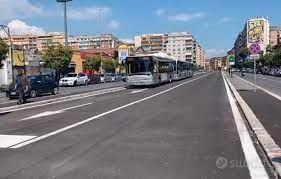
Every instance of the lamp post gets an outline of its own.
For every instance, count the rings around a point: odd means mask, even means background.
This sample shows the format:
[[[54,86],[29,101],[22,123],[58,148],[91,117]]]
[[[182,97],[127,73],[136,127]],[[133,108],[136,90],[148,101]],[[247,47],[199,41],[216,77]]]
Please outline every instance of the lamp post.
[[[67,2],[73,1],[71,0],[57,0],[57,2],[65,4],[64,5],[64,29],[65,33],[64,31],[65,39],[65,45],[67,48],[68,44],[68,37],[67,32],[68,34],[67,29]]]
[[[101,51],[102,45],[102,36],[100,33],[100,38],[99,38],[100,40],[99,44],[100,42],[99,53],[101,62],[100,67],[101,65],[101,75],[103,72],[103,66],[102,53],[102,49]],[[104,9],[100,8],[98,10],[98,16],[99,22],[101,25],[101,11]]]
[[[0,25],[1,28],[2,26],[2,28],[7,35],[9,39],[10,47],[9,51],[9,55],[11,59],[12,74],[12,82],[14,82],[14,76],[13,61],[13,51],[12,53],[13,49],[12,49],[13,47],[12,40],[9,27],[5,25]]]

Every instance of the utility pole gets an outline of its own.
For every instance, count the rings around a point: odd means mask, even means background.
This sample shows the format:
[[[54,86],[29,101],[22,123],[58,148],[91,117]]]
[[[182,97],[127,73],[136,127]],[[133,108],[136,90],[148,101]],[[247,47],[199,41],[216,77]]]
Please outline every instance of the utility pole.
[[[100,41],[99,44],[100,42],[99,53],[101,62],[100,67],[101,65],[101,75],[103,72],[103,65],[102,52],[101,47],[102,49],[102,38],[101,40],[102,36],[100,32],[100,39],[99,37]],[[100,26],[101,24],[101,14],[102,8],[99,8],[98,11],[98,19]]]
[[[68,35],[67,20],[67,2],[73,1],[71,0],[57,0],[58,1],[56,2],[63,3],[64,7],[64,33],[65,43],[65,47],[68,47]]]
[[[14,75],[13,60],[13,47],[11,35],[9,27],[5,25],[0,25],[8,37],[9,39],[10,46],[9,51],[9,55],[11,59],[12,75],[12,82],[14,82]]]

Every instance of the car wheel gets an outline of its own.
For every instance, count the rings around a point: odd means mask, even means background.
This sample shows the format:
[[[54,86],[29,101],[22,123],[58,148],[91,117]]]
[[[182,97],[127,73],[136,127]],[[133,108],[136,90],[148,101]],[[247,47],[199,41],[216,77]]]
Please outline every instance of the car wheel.
[[[30,93],[30,97],[32,98],[36,98],[37,97],[37,93],[36,90],[31,90]]]
[[[87,87],[88,83],[88,82],[87,79],[84,83]]]
[[[58,94],[59,89],[60,88],[56,87],[52,90],[52,94],[54,95]]]
[[[74,80],[73,86],[77,86],[77,82],[75,81]]]

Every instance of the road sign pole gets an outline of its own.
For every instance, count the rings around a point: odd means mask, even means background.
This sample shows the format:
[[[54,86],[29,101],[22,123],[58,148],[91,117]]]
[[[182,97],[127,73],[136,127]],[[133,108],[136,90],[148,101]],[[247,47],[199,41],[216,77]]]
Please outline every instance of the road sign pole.
[[[256,73],[256,60],[257,60],[255,57],[254,62],[254,92],[256,92],[256,78],[257,80]]]

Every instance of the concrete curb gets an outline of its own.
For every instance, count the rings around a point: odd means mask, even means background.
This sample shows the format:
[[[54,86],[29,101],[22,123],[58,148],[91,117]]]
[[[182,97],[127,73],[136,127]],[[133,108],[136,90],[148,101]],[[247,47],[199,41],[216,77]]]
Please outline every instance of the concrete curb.
[[[275,142],[257,118],[256,116],[245,101],[243,99],[235,88],[226,76],[227,75],[223,74],[234,96],[241,108],[246,118],[249,123],[252,130],[256,136],[258,140],[266,154],[279,177],[281,177],[281,150],[280,148]]]

